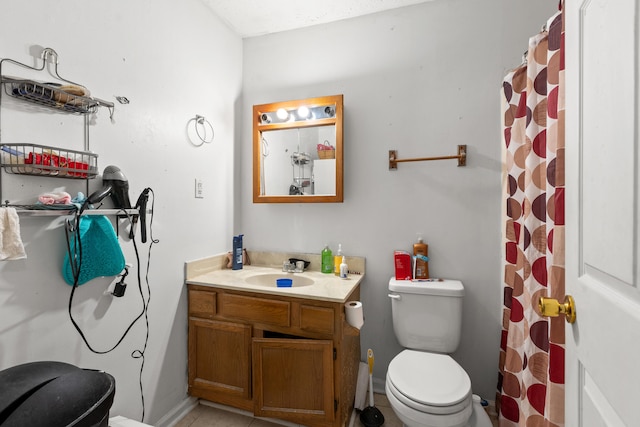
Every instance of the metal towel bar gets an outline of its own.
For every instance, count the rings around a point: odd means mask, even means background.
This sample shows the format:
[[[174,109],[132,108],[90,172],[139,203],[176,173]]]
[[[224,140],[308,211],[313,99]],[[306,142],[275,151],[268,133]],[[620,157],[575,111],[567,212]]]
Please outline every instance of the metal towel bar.
[[[437,160],[458,159],[458,166],[466,166],[466,145],[458,145],[458,155],[447,156],[431,157],[418,158],[400,159],[397,158],[397,150],[389,150],[389,170],[397,170],[397,163],[406,162],[426,161]]]

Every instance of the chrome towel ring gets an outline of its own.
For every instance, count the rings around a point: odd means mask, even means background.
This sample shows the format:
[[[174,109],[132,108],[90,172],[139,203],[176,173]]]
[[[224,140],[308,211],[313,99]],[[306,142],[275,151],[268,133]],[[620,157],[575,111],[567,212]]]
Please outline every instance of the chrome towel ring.
[[[196,134],[201,142],[193,142],[190,137],[190,141],[194,146],[198,147],[205,143],[211,143],[214,138],[214,131],[213,127],[209,121],[203,116],[199,115],[195,115],[195,117],[191,118],[187,124],[187,128],[193,121],[193,124]]]

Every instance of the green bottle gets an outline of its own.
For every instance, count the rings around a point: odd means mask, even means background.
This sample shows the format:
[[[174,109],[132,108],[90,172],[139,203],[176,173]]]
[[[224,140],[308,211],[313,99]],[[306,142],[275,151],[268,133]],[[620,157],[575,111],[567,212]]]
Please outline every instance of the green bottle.
[[[321,256],[321,273],[334,273],[334,262],[331,250],[327,244],[323,250],[322,249]]]

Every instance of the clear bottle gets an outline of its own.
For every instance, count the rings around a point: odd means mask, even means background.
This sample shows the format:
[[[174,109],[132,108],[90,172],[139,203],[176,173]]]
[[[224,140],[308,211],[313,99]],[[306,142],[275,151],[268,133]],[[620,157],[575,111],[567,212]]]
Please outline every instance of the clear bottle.
[[[336,254],[335,254],[333,258],[334,268],[334,274],[339,276],[340,274],[340,266],[342,262],[343,256],[342,250],[341,248],[341,244],[339,244],[338,250]]]
[[[413,245],[413,252],[415,259],[415,270],[414,279],[429,279],[428,260],[428,245],[424,243],[421,235],[418,235],[418,242]]]
[[[327,244],[323,250],[322,249],[321,256],[321,273],[331,273],[334,271],[332,251]]]

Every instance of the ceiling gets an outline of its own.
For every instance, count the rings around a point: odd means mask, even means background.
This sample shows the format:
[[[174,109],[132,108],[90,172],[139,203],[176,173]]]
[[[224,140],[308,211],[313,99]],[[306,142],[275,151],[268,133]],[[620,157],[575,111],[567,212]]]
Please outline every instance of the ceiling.
[[[202,0],[204,4],[208,6],[239,35],[244,38],[289,30],[346,19],[425,2],[431,0],[260,0]]]

